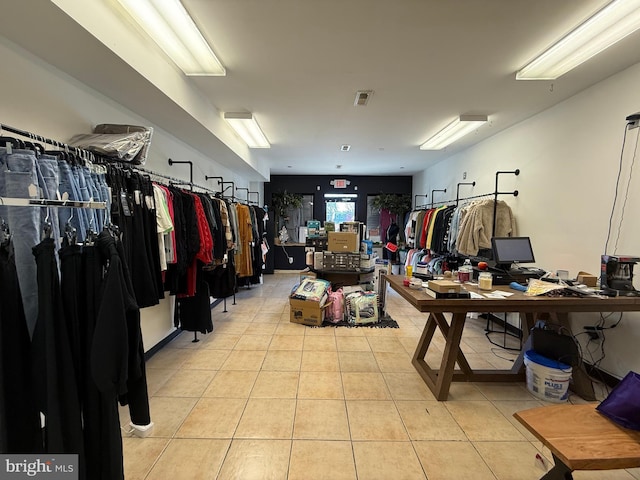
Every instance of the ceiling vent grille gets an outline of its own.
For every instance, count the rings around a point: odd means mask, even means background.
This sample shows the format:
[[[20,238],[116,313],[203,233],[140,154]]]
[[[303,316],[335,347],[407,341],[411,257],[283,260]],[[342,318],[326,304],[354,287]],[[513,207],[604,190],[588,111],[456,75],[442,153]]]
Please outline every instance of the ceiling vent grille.
[[[355,96],[354,106],[365,106],[368,104],[369,100],[373,93],[373,91],[371,90],[362,90],[356,92],[356,98]]]

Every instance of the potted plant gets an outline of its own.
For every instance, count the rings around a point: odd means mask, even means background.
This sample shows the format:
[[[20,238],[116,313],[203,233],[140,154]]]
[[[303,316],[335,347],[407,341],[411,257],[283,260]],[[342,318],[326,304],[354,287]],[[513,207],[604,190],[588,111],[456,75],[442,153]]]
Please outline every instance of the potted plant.
[[[290,209],[301,208],[303,204],[302,201],[304,197],[300,194],[289,193],[285,190],[272,193],[272,206],[274,210],[276,219],[276,223],[278,226],[278,231],[284,223],[286,223]],[[282,220],[282,225],[280,221],[280,220]]]
[[[402,216],[406,212],[410,210],[412,205],[411,200],[411,196],[408,194],[381,193],[372,199],[371,203],[373,207],[379,210],[386,210],[396,217],[396,220]]]

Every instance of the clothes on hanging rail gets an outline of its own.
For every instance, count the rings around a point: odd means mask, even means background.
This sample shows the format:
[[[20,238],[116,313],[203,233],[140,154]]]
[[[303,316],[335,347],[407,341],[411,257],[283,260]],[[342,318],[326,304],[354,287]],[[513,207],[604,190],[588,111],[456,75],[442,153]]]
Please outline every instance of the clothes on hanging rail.
[[[467,212],[461,220],[457,241],[457,249],[460,254],[473,256],[478,254],[479,249],[486,248],[491,248],[491,239],[493,235],[493,227],[495,221],[495,236],[500,237],[517,236],[515,216],[507,203],[501,200],[497,201],[496,217],[494,221],[494,204],[495,200],[480,200],[469,205]]]

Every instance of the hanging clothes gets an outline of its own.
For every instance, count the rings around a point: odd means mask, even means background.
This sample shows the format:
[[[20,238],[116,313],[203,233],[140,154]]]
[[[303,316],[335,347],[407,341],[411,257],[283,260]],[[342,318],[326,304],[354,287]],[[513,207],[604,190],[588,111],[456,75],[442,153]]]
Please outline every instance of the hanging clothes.
[[[236,256],[237,263],[236,267],[238,277],[251,277],[253,274],[252,248],[253,238],[253,229],[249,207],[242,204],[235,204],[238,218],[239,238],[237,244],[237,248],[238,252]]]
[[[457,241],[457,248],[459,253],[474,256],[478,254],[478,250],[482,248],[491,248],[491,240],[493,232],[494,218],[494,204],[495,200],[483,200],[471,204],[468,211],[460,225]],[[515,217],[511,209],[505,201],[498,200],[496,205],[495,232],[495,236],[500,237],[516,236],[516,228]]]

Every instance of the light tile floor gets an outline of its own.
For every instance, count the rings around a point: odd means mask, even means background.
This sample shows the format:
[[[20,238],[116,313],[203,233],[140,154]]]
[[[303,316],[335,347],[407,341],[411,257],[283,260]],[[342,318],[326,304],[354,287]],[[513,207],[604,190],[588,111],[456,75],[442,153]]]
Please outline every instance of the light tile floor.
[[[544,404],[528,393],[525,384],[453,384],[448,402],[437,402],[411,365],[411,357],[427,318],[390,290],[387,296],[387,310],[400,325],[399,329],[356,328],[311,328],[290,323],[287,295],[299,276],[288,271],[264,276],[264,284],[240,289],[235,306],[229,298],[225,314],[221,304],[212,310],[214,332],[192,344],[193,334],[186,331],[151,358],[147,365],[151,415],[156,427],[151,436],[144,439],[123,435],[126,480],[256,479],[407,480],[530,480],[540,479],[545,470],[535,456],[541,452],[549,468],[551,454],[511,416],[514,412]],[[469,319],[464,330],[462,349],[473,368],[509,368],[516,354],[491,345],[485,338],[485,320]],[[640,480],[640,469],[599,472],[575,472],[574,479]],[[120,409],[123,427],[128,423],[127,409]],[[443,348],[443,337],[435,337],[435,348]],[[572,395],[570,401],[578,403],[583,400]],[[427,355],[435,358],[440,352],[435,350]]]

